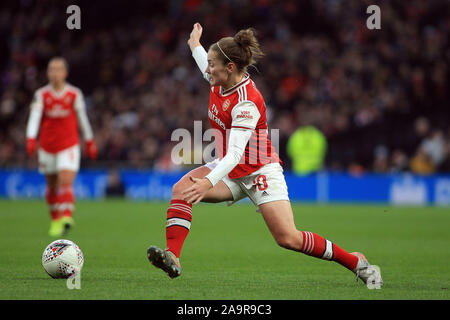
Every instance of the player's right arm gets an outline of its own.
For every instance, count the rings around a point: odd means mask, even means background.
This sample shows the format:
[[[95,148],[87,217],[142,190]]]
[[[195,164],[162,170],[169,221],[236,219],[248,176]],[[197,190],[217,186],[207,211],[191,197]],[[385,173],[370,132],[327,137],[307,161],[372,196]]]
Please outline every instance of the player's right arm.
[[[191,32],[189,40],[187,42],[190,48],[192,55],[196,62],[204,78],[209,82],[209,75],[205,72],[208,66],[207,55],[206,51],[200,43],[200,39],[202,34],[202,27],[199,23],[195,23]]]
[[[36,148],[36,140],[38,133],[41,121],[43,110],[43,104],[42,95],[40,90],[35,92],[33,100],[30,107],[30,114],[27,125],[26,134],[26,150],[28,155],[31,156],[33,155]]]

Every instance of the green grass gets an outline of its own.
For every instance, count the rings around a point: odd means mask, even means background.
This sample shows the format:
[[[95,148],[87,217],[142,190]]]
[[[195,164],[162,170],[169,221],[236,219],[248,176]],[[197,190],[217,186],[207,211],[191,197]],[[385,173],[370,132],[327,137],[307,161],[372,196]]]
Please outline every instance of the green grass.
[[[148,264],[145,251],[150,244],[165,246],[165,214],[167,203],[130,202],[118,200],[77,203],[75,215],[76,226],[66,238],[75,241],[83,250],[85,258],[81,281],[81,290],[67,290],[65,280],[52,280],[44,271],[41,264],[41,256],[45,246],[53,240],[47,236],[49,221],[45,201],[16,201],[0,200],[0,299],[450,299],[450,212],[449,208],[333,205],[294,205],[296,225],[299,229],[312,231],[322,235],[348,251],[362,251],[372,263],[380,266],[385,284],[381,290],[369,290],[361,282],[355,283],[353,273],[333,262],[324,261],[277,247],[262,219],[252,205],[245,204],[228,207],[223,204],[201,204],[194,208],[192,228],[184,246],[181,258],[183,273],[180,278],[170,279],[161,271]]]

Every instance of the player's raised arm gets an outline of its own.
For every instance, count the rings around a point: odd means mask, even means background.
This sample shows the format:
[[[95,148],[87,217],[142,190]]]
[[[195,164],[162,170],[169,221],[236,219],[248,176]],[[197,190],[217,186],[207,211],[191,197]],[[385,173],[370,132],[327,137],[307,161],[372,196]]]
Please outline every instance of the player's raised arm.
[[[203,31],[202,27],[199,23],[195,23],[191,32],[190,37],[187,42],[190,48],[192,55],[196,62],[205,79],[209,82],[210,80],[209,75],[205,72],[208,66],[207,53],[201,44],[200,39]]]
[[[203,31],[202,27],[199,23],[195,23],[191,32],[189,40],[187,42],[192,52],[194,51],[194,50],[197,46],[201,46],[200,41],[201,36]]]

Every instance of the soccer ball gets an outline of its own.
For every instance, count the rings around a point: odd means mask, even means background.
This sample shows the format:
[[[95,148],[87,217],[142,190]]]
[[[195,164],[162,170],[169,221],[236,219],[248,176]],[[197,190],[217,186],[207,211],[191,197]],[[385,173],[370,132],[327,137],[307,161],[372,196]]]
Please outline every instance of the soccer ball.
[[[47,246],[42,255],[42,263],[45,270],[52,278],[68,278],[71,276],[80,272],[84,263],[84,257],[80,248],[73,242],[69,240],[61,239],[52,242]]]

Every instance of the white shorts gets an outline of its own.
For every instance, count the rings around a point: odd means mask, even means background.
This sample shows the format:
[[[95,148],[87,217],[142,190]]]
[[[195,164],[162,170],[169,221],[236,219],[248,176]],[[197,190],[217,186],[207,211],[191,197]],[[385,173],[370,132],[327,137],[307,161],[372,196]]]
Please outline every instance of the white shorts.
[[[283,173],[283,169],[279,163],[269,163],[247,176],[235,179],[231,179],[226,175],[222,180],[230,190],[233,196],[233,203],[238,201],[248,196],[256,206],[269,202],[281,200],[289,200],[288,191]],[[206,164],[206,167],[212,170],[217,166],[219,159],[213,161]]]
[[[78,172],[80,163],[80,148],[78,144],[63,150],[57,153],[49,153],[39,147],[38,154],[39,172],[43,174],[55,174],[62,170],[69,170],[73,171]]]

